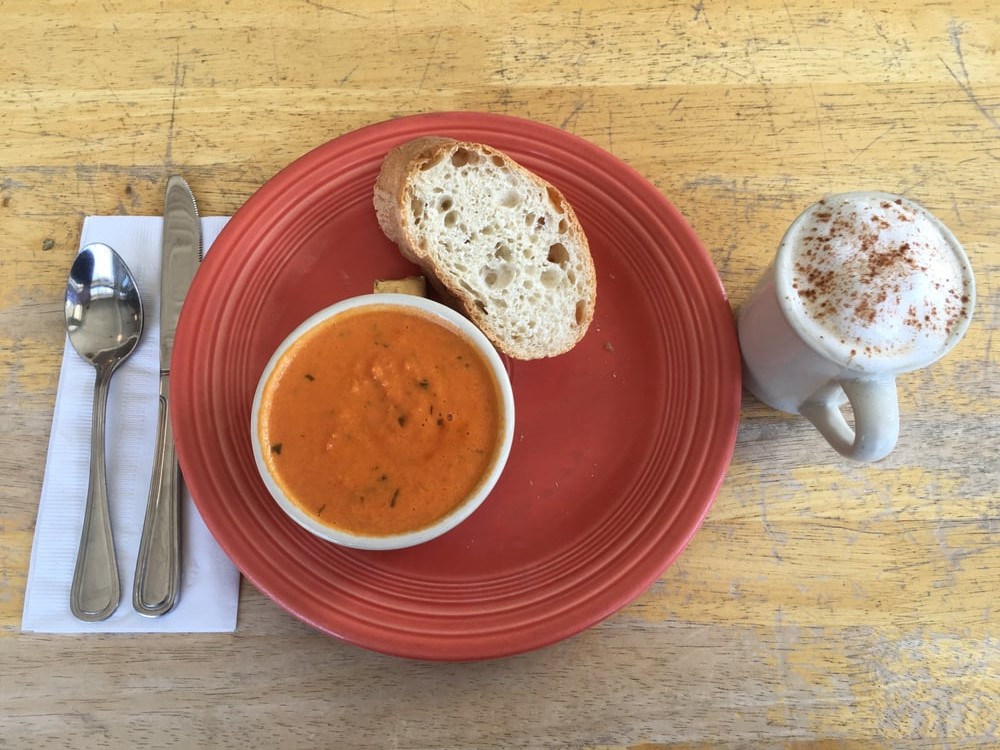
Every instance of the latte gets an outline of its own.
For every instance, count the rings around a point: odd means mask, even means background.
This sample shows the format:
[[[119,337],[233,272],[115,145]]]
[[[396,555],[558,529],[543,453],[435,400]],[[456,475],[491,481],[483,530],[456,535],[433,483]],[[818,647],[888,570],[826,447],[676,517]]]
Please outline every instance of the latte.
[[[900,196],[868,192],[843,194],[820,201],[800,216],[784,239],[776,281],[783,304],[808,336],[846,365],[865,370],[904,369],[919,367],[941,355],[967,328],[972,306],[972,278],[961,248],[949,230],[921,206]]]

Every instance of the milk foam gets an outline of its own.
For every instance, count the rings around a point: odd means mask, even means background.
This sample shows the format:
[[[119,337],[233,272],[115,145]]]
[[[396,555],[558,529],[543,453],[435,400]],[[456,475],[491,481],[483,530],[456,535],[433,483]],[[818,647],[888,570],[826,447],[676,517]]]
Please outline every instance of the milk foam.
[[[846,364],[891,366],[903,362],[930,361],[946,349],[953,334],[965,329],[971,311],[970,288],[962,254],[948,233],[918,205],[899,197],[878,193],[845,194],[821,201],[810,208],[787,239],[786,288],[779,291],[807,331],[822,341],[825,348],[839,352]]]

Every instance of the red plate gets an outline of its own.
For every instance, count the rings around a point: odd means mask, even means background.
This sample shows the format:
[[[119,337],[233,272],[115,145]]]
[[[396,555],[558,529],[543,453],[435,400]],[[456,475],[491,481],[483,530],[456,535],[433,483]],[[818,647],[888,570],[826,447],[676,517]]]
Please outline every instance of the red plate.
[[[209,529],[246,577],[282,607],[322,631],[370,649],[415,658],[458,661],[502,656],[549,645],[599,622],[641,594],[684,548],[711,506],[732,455],[740,406],[740,362],[730,307],[712,262],[680,214],[640,174],[592,144],[549,126],[501,115],[442,113],[407,117],[367,127],[327,143],[294,162],[261,188],[234,216],[209,252],[184,305],[172,363],[172,418],[184,478]],[[249,416],[256,381],[276,345],[307,316],[344,297],[370,292],[373,279],[405,276],[414,270],[380,232],[372,206],[372,187],[382,160],[391,146],[422,134],[440,134],[492,144],[559,186],[575,208],[591,243],[598,279],[598,306],[592,328],[575,350],[550,360],[508,363],[518,408],[514,444],[505,473],[484,506],[456,530],[419,547],[390,552],[366,552],[338,547],[313,537],[285,516],[258,479],[251,451]]]

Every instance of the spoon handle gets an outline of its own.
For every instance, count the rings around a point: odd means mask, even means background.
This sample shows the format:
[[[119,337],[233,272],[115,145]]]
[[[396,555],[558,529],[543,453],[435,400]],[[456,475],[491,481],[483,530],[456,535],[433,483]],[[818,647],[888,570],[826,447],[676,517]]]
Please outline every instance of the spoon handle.
[[[70,609],[76,617],[85,621],[100,621],[110,616],[118,606],[120,597],[120,586],[111,526],[107,492],[105,454],[105,424],[108,389],[112,372],[110,368],[100,366],[97,370],[93,408],[91,442],[89,482],[82,533],[71,590]]]
[[[169,372],[160,374],[159,409],[157,440],[151,481],[133,588],[133,607],[141,615],[156,617],[169,612],[175,605],[178,597],[180,573],[179,515],[180,493],[180,477],[169,412]]]

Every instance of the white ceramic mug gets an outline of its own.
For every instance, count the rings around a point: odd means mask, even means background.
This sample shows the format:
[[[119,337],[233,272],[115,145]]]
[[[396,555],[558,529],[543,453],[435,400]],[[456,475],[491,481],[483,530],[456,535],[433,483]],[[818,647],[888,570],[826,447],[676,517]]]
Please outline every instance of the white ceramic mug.
[[[858,461],[877,461],[890,453],[898,440],[899,422],[896,376],[927,366],[946,354],[963,336],[971,320],[975,294],[972,269],[961,245],[946,227],[921,206],[900,196],[874,192],[857,192],[831,196],[809,207],[794,221],[782,239],[775,258],[740,313],[738,327],[746,386],[757,398],[773,408],[806,417],[839,453]],[[853,430],[840,409],[849,400],[855,420]]]

